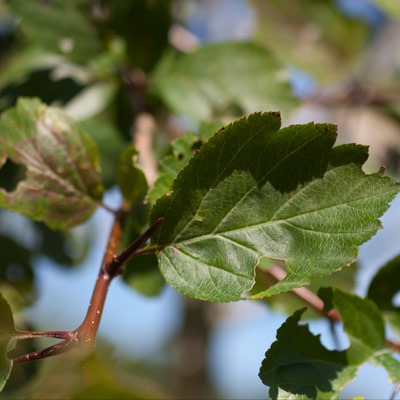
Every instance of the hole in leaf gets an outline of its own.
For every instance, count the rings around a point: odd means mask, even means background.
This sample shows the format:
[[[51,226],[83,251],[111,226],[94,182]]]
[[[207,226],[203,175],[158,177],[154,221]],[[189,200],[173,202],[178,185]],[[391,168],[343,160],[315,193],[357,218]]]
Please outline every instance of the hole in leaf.
[[[191,150],[195,152],[195,151],[200,149],[203,143],[201,140],[198,140],[194,142],[191,147]]]
[[[178,153],[177,159],[180,161],[184,161],[185,157],[185,155],[181,153],[179,155]]]
[[[4,189],[8,192],[14,191],[19,182],[26,178],[26,168],[13,162],[11,159],[7,159],[6,163],[0,169],[0,188]]]
[[[394,295],[392,299],[392,305],[395,307],[400,307],[400,291]]]

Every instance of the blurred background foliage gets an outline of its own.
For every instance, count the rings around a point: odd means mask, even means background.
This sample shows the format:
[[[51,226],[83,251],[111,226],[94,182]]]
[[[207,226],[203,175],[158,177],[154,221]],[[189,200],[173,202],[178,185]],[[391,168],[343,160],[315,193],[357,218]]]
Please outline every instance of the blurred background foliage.
[[[48,104],[62,107],[89,132],[99,147],[104,185],[113,194],[121,150],[133,140],[140,153],[136,162],[144,170],[150,189],[156,178],[159,184],[147,194],[147,205],[135,204],[129,217],[124,240],[125,244],[136,238],[146,224],[149,207],[163,192],[168,192],[174,177],[200,145],[224,124],[253,111],[281,110],[284,125],[313,121],[339,123],[339,142],[357,142],[371,145],[371,157],[365,169],[372,172],[384,163],[392,176],[399,176],[400,165],[400,2],[379,0],[164,0],[0,0],[0,112],[13,105],[19,96],[36,96]],[[210,351],[210,339],[220,320],[238,314],[233,309],[179,297],[180,313],[173,335],[167,335],[157,355],[139,361],[100,338],[97,354],[85,359],[64,356],[35,363],[16,366],[4,392],[4,398],[113,398],[142,399],[157,398],[256,397],[267,390],[244,385],[242,394],[231,385],[220,382],[206,356]],[[36,277],[43,261],[70,272],[89,259],[100,225],[90,222],[69,232],[58,232],[0,209],[0,289],[12,304],[18,328],[42,329],[27,311],[44,289]],[[143,256],[131,261],[123,276],[126,286],[143,296],[158,296],[166,290],[154,256]],[[7,161],[0,171],[0,187],[11,192],[24,176],[24,168]],[[330,279],[314,283],[313,291],[325,283],[349,290],[354,286],[355,269],[346,269]],[[263,306],[285,313],[301,306],[289,293],[265,302]],[[257,343],[260,358],[270,343]],[[256,285],[269,285],[260,272]],[[69,311],[66,298],[59,318]],[[24,344],[23,353],[36,344]],[[88,305],[81,299],[82,313]],[[91,286],[84,289],[90,294]]]

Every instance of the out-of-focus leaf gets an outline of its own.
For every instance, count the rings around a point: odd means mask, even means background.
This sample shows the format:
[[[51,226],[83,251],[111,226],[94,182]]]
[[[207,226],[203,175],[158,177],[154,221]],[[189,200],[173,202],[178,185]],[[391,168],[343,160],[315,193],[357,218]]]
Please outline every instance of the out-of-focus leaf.
[[[384,317],[389,323],[391,327],[397,334],[400,338],[400,307],[393,306],[393,298],[400,290],[400,256],[397,256],[384,265],[376,274],[370,284],[367,296],[374,301],[383,313]]]
[[[171,2],[168,0],[159,1],[137,0],[133,1],[115,0],[110,3],[112,19],[110,27],[125,40],[128,55],[132,64],[148,72],[158,60],[168,44],[168,33],[171,22]]]
[[[67,113],[77,120],[82,120],[96,117],[99,114],[105,110],[113,101],[117,92],[116,83],[107,81],[108,82],[97,82],[86,87],[66,104],[64,108]]]
[[[143,200],[148,188],[146,178],[142,170],[137,165],[137,159],[138,153],[136,149],[132,144],[124,149],[121,155],[117,175],[117,181],[125,200],[130,203],[139,202]]]
[[[35,248],[36,253],[50,258],[62,267],[70,267],[75,266],[84,260],[87,255],[92,239],[91,235],[85,234],[78,234],[77,232],[52,230],[42,223],[36,223],[35,226],[36,234],[39,242]]]
[[[174,112],[187,115],[198,120],[208,120],[228,115],[237,116],[264,109],[288,111],[297,103],[291,94],[291,90],[282,67],[267,50],[255,44],[249,43],[222,43],[205,46],[190,54],[168,54],[159,64],[152,77],[153,88]]]
[[[280,117],[275,113],[256,113],[227,126],[205,143],[174,181],[171,194],[160,197],[153,208],[151,220],[163,217],[163,222],[152,237],[153,243],[164,247],[159,253],[160,269],[169,283],[184,294],[197,298],[214,301],[236,301],[253,286],[254,268],[262,256],[286,261],[287,275],[284,280],[251,298],[260,298],[288,291],[296,287],[309,284],[311,280],[329,275],[356,260],[357,246],[370,238],[381,226],[377,218],[382,215],[400,188],[391,178],[382,176],[383,171],[368,176],[360,169],[367,157],[366,146],[344,145],[332,148],[336,138],[336,127],[328,124],[294,125],[280,130]]]
[[[17,333],[14,326],[14,322],[12,314],[10,307],[0,292],[0,391],[2,390],[10,374],[12,367],[12,361],[7,357],[7,353],[14,348],[15,344],[15,340],[13,338]]]
[[[202,121],[200,124],[199,130],[200,136],[204,142],[208,140],[209,138],[219,131],[219,129],[224,125],[220,122],[216,122],[212,121],[210,122]]]
[[[152,205],[160,197],[171,190],[172,183],[181,169],[186,166],[193,154],[193,147],[198,140],[198,136],[188,133],[171,143],[173,154],[167,156],[160,162],[159,171],[159,176],[147,195],[148,200]]]
[[[31,256],[31,252],[20,245],[10,238],[9,237],[0,235],[1,261],[0,276],[0,280],[8,282],[11,285],[23,296],[25,301],[32,301],[34,297],[33,272],[30,260]]]
[[[23,0],[11,0],[6,3],[13,11],[21,17],[20,27],[28,40],[39,47],[55,53],[62,54],[75,61],[83,63],[89,61],[99,53],[100,49],[100,45],[94,28],[89,21],[87,13],[79,7],[79,1],[74,0],[68,1],[58,0],[46,1],[34,0],[27,2]]]
[[[159,295],[165,283],[165,281],[159,270],[157,258],[155,254],[147,254],[135,258],[129,261],[125,267],[123,277],[125,282],[131,287],[140,293],[146,296],[155,296]]]
[[[353,364],[360,364],[364,362],[369,362],[376,365],[381,365],[386,368],[391,382],[396,382],[400,381],[400,362],[392,357],[389,353],[393,352],[393,348],[388,348],[385,341],[385,330],[384,321],[381,312],[373,301],[367,298],[363,299],[355,295],[336,288],[321,288],[318,293],[325,304],[325,311],[335,308],[339,312],[343,327],[350,340],[350,346],[346,351],[349,362]]]
[[[400,1],[398,0],[372,0],[372,2],[379,6],[381,8],[391,17],[398,19],[400,18]]]
[[[83,129],[89,133],[95,142],[99,151],[100,157],[101,171],[103,184],[108,188],[115,185],[115,181],[121,152],[123,150],[125,141],[120,132],[110,123],[99,118],[94,118],[88,120],[80,121],[79,123]]]
[[[88,355],[83,352],[74,351],[57,357],[51,357],[41,361],[38,373],[28,384],[9,394],[9,399],[94,399],[136,399],[140,400],[163,399],[167,397],[166,393],[155,379],[141,377],[137,372],[138,368],[123,362],[123,357],[116,358],[111,355],[114,351],[105,343],[101,343],[96,352]],[[103,350],[107,348],[107,353]]]
[[[42,69],[40,70],[35,70],[26,75],[24,80],[21,82],[13,82],[3,88],[1,92],[0,105],[1,109],[7,108],[11,106],[14,106],[18,98],[23,96],[30,97],[39,96],[42,101],[46,103],[51,103],[55,102],[61,105],[66,103],[76,96],[82,91],[83,87],[69,77],[56,80],[52,79],[52,70],[48,69]]]
[[[358,19],[353,19],[341,13],[332,0],[301,0],[294,2],[290,0],[252,0],[252,4],[256,7],[259,19],[257,39],[269,49],[278,59],[314,74],[317,78],[327,81],[337,80],[338,76],[353,72],[353,65],[367,38],[368,30],[367,25]]]
[[[102,196],[103,189],[99,174],[100,170],[98,160],[96,147],[87,135],[68,117],[59,109],[48,107],[36,99],[20,99],[15,107],[3,113],[0,122],[0,166],[2,166],[8,157],[14,162],[26,167],[27,178],[19,183],[15,191],[8,193],[4,190],[0,189],[0,206],[13,211],[17,211],[32,219],[46,222],[50,227],[58,229],[69,228],[88,219],[95,209]]]

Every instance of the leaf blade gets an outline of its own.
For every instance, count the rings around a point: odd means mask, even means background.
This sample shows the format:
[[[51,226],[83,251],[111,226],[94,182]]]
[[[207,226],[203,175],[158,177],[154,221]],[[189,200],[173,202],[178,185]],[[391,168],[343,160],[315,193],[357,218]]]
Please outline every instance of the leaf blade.
[[[101,198],[103,190],[99,174],[100,170],[96,147],[87,135],[68,117],[60,110],[46,106],[37,99],[21,98],[15,107],[3,113],[0,122],[0,150],[4,160],[8,157],[18,164],[24,165],[27,170],[26,180],[20,182],[14,192],[9,193],[0,188],[0,206],[10,210],[19,212],[33,219],[46,222],[51,228],[62,229],[69,228],[86,220],[92,214]]]
[[[10,307],[8,303],[0,292],[0,393],[5,385],[10,375],[13,364],[12,360],[7,357],[7,353],[12,350],[15,344],[12,336],[18,334],[14,326],[14,322],[12,314]]]
[[[360,169],[366,157],[366,147],[347,145],[332,149],[336,136],[335,126],[325,124],[293,126],[279,130],[280,122],[279,115],[273,113],[261,114],[257,113],[231,124],[209,140],[179,174],[172,187],[172,193],[159,199],[152,210],[152,220],[163,216],[164,222],[153,238],[154,243],[166,246],[159,254],[160,268],[167,281],[184,294],[211,301],[238,301],[242,294],[251,288],[254,278],[254,267],[262,256],[286,260],[288,274],[285,280],[263,292],[259,297],[276,294],[308,283],[312,279],[330,274],[354,261],[357,256],[356,246],[370,238],[381,227],[377,219],[384,212],[399,189],[390,178],[382,177],[382,172],[367,176]]]
[[[159,94],[172,110],[178,113],[187,115],[197,120],[209,120],[215,117],[226,115],[239,116],[265,108],[289,111],[296,103],[286,78],[276,79],[277,76],[284,76],[282,67],[267,50],[254,43],[222,43],[203,46],[198,50],[192,53],[181,55],[168,55],[161,60],[152,77],[153,88]],[[256,75],[258,80],[253,80]]]

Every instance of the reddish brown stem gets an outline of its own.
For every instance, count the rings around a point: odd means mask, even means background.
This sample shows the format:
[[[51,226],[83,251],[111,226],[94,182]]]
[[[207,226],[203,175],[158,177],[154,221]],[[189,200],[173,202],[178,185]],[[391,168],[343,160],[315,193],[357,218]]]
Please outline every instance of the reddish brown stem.
[[[138,253],[138,249],[147,241],[161,223],[162,217],[157,220],[125,250],[121,254],[117,255],[123,232],[123,221],[128,206],[124,203],[120,210],[117,214],[112,227],[102,263],[93,292],[86,316],[83,322],[75,331],[71,332],[54,331],[52,332],[36,332],[18,331],[26,338],[41,336],[66,339],[54,345],[25,355],[14,358],[14,362],[20,363],[40,359],[62,353],[71,350],[79,345],[91,349],[94,345],[97,332],[100,322],[107,294],[111,280],[120,273],[125,262]]]
[[[398,382],[395,386],[393,390],[392,394],[390,398],[390,400],[394,400],[397,394],[400,390],[400,382]]]
[[[132,257],[137,249],[146,242],[146,241],[154,232],[162,221],[162,217],[157,220],[125,250],[121,254],[116,255],[122,236],[122,218],[116,218],[113,225],[108,244],[99,273],[89,306],[87,314],[81,326],[76,330],[77,338],[81,341],[89,346],[94,346],[95,338],[99,325],[106,297],[111,280],[120,273],[124,263]]]
[[[126,263],[129,259],[133,257],[138,250],[150,237],[157,228],[161,222],[162,222],[163,218],[159,218],[142,234],[126,249],[118,256],[113,256],[111,261],[105,264],[105,270],[110,276],[114,276],[118,275],[124,263]]]
[[[80,327],[75,331],[79,340],[80,340],[89,346],[94,346],[94,341],[99,325],[109,285],[113,277],[105,269],[106,265],[113,260],[113,256],[117,253],[121,240],[123,232],[122,228],[124,211],[121,208],[121,212],[117,214],[110,233],[108,242],[101,266],[92,295],[88,310],[84,320]]]
[[[340,322],[340,317],[338,311],[332,308],[327,314],[324,310],[324,304],[322,300],[310,290],[304,287],[291,290],[291,293],[295,295],[306,304],[308,305],[318,313],[323,316],[327,318],[332,322]],[[286,276],[286,272],[278,266],[274,265],[266,269],[261,269],[262,272],[267,274],[271,277],[277,282],[282,280]],[[395,342],[389,339],[386,339],[386,344],[400,353],[400,343]]]
[[[17,330],[19,340],[24,339],[30,339],[36,337],[43,337],[61,339],[69,339],[73,337],[73,332],[69,331],[46,331],[42,332],[38,331],[39,332],[33,331],[25,331]]]
[[[308,289],[303,287],[291,290],[291,293],[295,295],[300,299],[306,304],[308,305],[318,313],[323,316],[327,318],[332,322],[337,322],[341,320],[337,311],[338,310],[332,309],[327,314],[324,310],[324,303],[318,296]],[[277,282],[281,281],[286,276],[286,272],[278,266],[274,265],[266,270],[262,269],[263,272],[268,274],[271,277]]]
[[[53,345],[49,347],[42,349],[17,357],[13,359],[14,363],[22,363],[36,360],[53,356],[64,353],[71,350],[76,347],[78,344],[77,340],[73,338],[74,339],[67,339]]]

